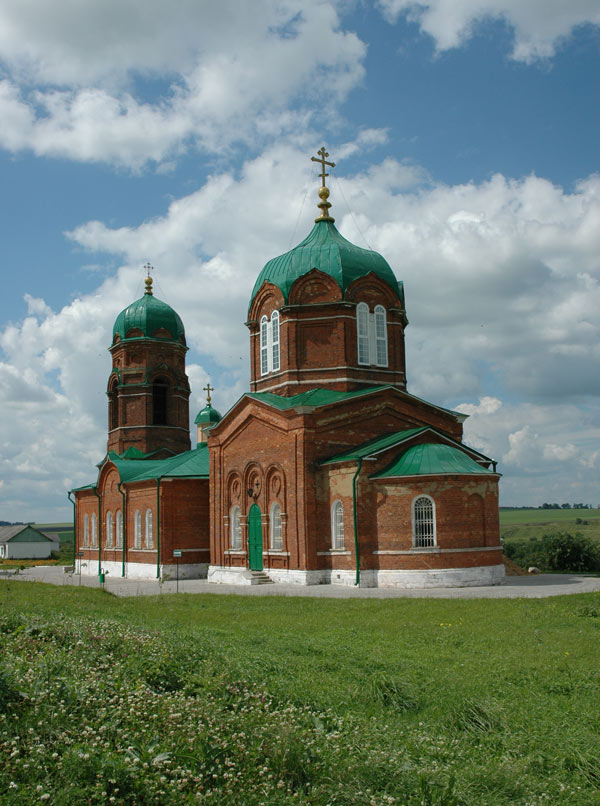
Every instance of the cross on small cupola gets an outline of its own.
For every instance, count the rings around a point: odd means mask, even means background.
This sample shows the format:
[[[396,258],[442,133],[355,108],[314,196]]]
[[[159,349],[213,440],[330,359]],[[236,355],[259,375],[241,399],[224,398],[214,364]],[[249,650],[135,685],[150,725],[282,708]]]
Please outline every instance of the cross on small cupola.
[[[212,388],[208,382],[207,384],[204,388],[203,386],[203,391],[206,391],[207,395],[207,405],[211,406],[211,392],[215,390],[213,386]]]
[[[153,295],[152,285],[153,281],[152,278],[151,273],[155,268],[148,262],[143,267],[146,271],[147,275],[145,281],[145,294],[149,295]]]
[[[325,178],[330,175],[325,171],[325,166],[335,168],[335,163],[325,160],[330,155],[323,146],[317,153],[318,157],[311,157],[311,160],[321,164],[321,172],[319,175],[322,180],[322,185],[318,192],[321,202],[317,205],[321,211],[321,215],[315,219],[315,222],[325,221],[330,222],[334,222],[334,218],[329,215],[329,210],[332,204],[327,201],[330,194],[329,190],[325,184]]]

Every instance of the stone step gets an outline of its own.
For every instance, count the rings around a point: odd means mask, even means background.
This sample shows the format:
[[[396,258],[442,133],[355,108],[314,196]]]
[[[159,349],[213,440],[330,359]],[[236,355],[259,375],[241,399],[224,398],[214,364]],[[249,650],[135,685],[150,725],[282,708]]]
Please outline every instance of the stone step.
[[[263,571],[251,571],[251,584],[273,584],[273,580]]]

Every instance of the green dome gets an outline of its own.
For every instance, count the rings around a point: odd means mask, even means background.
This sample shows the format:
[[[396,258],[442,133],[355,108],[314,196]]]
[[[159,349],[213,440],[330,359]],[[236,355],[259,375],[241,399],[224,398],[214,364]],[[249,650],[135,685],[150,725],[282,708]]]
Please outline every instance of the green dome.
[[[155,335],[157,331],[166,330],[171,334],[171,340],[185,344],[185,333],[182,321],[178,314],[167,304],[158,299],[151,293],[146,292],[142,297],[131,304],[118,315],[113,328],[113,340],[118,335],[121,341],[128,339],[151,338],[165,338]],[[126,336],[133,329],[140,331],[142,335]]]
[[[222,418],[221,414],[208,403],[198,414],[195,420],[195,424],[213,423],[214,424],[218,423]]]
[[[271,282],[280,289],[286,302],[293,283],[301,276],[316,268],[334,278],[344,293],[353,281],[372,272],[391,287],[394,292],[402,298],[402,288],[386,260],[376,252],[361,248],[351,243],[342,236],[331,221],[317,221],[308,236],[292,250],[267,262],[260,274],[253,288],[249,308],[264,282]]]

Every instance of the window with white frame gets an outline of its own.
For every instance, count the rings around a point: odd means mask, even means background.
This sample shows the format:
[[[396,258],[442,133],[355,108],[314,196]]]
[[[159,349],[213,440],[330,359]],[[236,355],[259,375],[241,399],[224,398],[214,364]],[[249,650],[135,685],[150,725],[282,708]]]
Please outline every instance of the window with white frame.
[[[232,549],[241,549],[242,545],[241,524],[241,512],[239,506],[236,505],[232,507],[230,515],[230,545]]]
[[[281,509],[279,503],[274,503],[271,508],[270,519],[270,548],[275,551],[280,551],[283,549],[282,530],[282,522]]]
[[[84,526],[83,533],[83,546],[89,546],[89,538],[90,534],[89,527],[90,526],[89,521],[89,515],[84,513],[83,526]]]
[[[141,512],[138,510],[136,510],[134,516],[134,549],[141,549]]]
[[[331,511],[331,524],[332,546],[333,550],[342,550],[345,548],[344,541],[344,530],[343,507],[342,502],[338,500],[333,503]]]
[[[98,527],[97,517],[96,513],[93,513],[91,519],[91,547],[98,547],[98,530],[97,525]]]
[[[434,546],[436,543],[436,538],[435,509],[433,499],[428,496],[419,496],[413,500],[413,546],[418,548]]]
[[[113,514],[109,511],[106,516],[106,531],[105,544],[107,548],[113,547]]]
[[[116,514],[116,548],[122,548],[123,544],[123,524],[122,513],[119,509]]]
[[[278,371],[280,368],[280,316],[277,310],[272,312],[270,320],[264,314],[260,322],[260,359],[261,375],[265,375],[273,371]]]
[[[376,305],[374,313],[370,313],[368,305],[362,302],[357,305],[356,313],[357,321],[357,333],[358,361],[359,365],[374,365],[384,367],[388,367],[388,346],[386,309],[381,305]]]
[[[146,548],[150,549],[153,548],[153,514],[151,509],[147,509],[145,515],[145,540]]]

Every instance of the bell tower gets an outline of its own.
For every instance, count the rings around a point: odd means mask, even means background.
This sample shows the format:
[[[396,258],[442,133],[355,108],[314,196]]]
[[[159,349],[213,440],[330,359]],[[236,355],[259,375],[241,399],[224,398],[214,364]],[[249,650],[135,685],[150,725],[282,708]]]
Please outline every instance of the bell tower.
[[[115,321],[111,348],[112,368],[108,382],[108,450],[138,458],[143,454],[149,454],[158,459],[190,450],[189,415],[189,384],[185,369],[185,356],[187,349],[183,324],[179,316],[171,307],[153,296],[151,268],[148,264],[144,295],[121,312]]]

